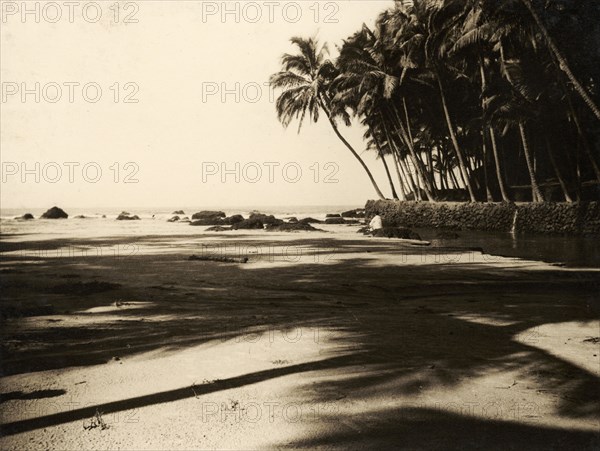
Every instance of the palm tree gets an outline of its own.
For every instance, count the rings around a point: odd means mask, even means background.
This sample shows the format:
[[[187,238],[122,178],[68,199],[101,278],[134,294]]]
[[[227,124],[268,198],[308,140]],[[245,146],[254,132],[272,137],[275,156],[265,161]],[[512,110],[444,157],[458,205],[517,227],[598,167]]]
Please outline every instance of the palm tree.
[[[364,116],[379,123],[382,127],[386,126],[385,122],[392,118],[390,112],[393,108],[393,97],[400,78],[394,73],[387,60],[389,56],[378,38],[378,33],[372,31],[364,24],[362,30],[345,41],[340,51],[338,62],[340,72],[333,85],[333,89],[337,92],[334,103],[350,108],[357,116]],[[417,171],[417,175],[423,184],[429,200],[436,200],[431,186],[427,179],[426,171],[418,160],[410,134],[400,122],[399,130],[401,138],[406,144]]]
[[[460,33],[452,48],[452,54],[462,56],[465,60],[470,59],[476,62],[472,75],[479,79],[481,90],[481,98],[482,120],[486,115],[486,103],[488,91],[488,73],[492,71],[490,61],[493,61],[494,31],[498,26],[485,17],[480,0],[469,0],[468,11],[460,27]],[[486,135],[489,135],[498,185],[503,201],[510,202],[502,170],[500,157],[498,149],[495,129],[489,121],[483,120],[482,139],[482,146],[486,149]],[[471,79],[474,84],[477,80]]]
[[[299,54],[283,54],[281,61],[283,70],[270,76],[270,84],[273,88],[283,90],[276,102],[276,108],[279,120],[285,128],[296,118],[299,122],[299,132],[307,112],[312,122],[317,122],[319,118],[319,112],[323,110],[337,136],[359,162],[367,174],[376,192],[380,199],[385,199],[366,163],[339,131],[336,119],[341,118],[348,126],[350,123],[348,115],[342,110],[332,105],[331,98],[327,91],[332,81],[337,74],[337,70],[333,64],[324,58],[328,52],[326,44],[318,50],[318,42],[312,38],[305,39],[300,37],[294,37],[290,41],[299,48]]]
[[[447,89],[444,82],[455,70],[446,63],[445,58],[450,47],[447,42],[448,34],[454,24],[456,12],[454,2],[449,3],[452,8],[446,8],[443,2],[432,0],[414,1],[413,7],[400,5],[390,17],[392,27],[398,30],[395,36],[395,42],[402,52],[401,60],[404,67],[402,81],[410,71],[418,70],[420,76],[433,81],[434,86],[441,102],[443,117],[455,152],[458,160],[461,177],[472,202],[476,201],[467,160],[459,143],[457,134],[456,125],[453,120],[447,96]],[[420,82],[426,85],[425,79]]]
[[[572,72],[566,59],[559,50],[540,17],[532,4],[531,0],[521,0],[524,5],[532,16],[549,48],[554,55],[559,64],[560,69],[566,74],[570,82],[572,83],[575,90],[594,114],[599,121],[600,119],[600,110],[594,102],[586,90]]]
[[[535,0],[403,0],[379,14],[372,29],[364,26],[342,42],[338,59],[333,63],[325,59],[326,50],[317,51],[316,41],[296,38],[291,41],[301,49],[299,55],[283,55],[283,71],[271,76],[271,85],[284,90],[277,102],[278,117],[285,127],[294,119],[299,119],[299,128],[306,114],[315,122],[323,111],[337,135],[364,167],[379,196],[383,197],[366,165],[341,134],[336,122],[350,125],[351,114],[365,129],[366,151],[375,152],[383,164],[392,195],[413,193],[419,201],[423,191],[429,201],[434,201],[446,190],[466,191],[471,201],[484,196],[490,201],[500,194],[503,201],[509,201],[509,188],[530,188],[533,201],[545,201],[540,186],[559,186],[565,201],[571,201],[571,189],[580,200],[593,191],[586,188],[600,182],[600,170],[596,143],[600,142],[600,126],[597,104],[593,102],[600,78],[600,66],[594,64],[593,46],[587,37],[600,29],[594,18],[600,10],[600,4],[546,0],[544,15]],[[395,186],[386,157],[390,155],[398,178]],[[561,35],[560,51],[551,35]],[[584,100],[576,102],[574,91]],[[574,66],[567,64],[565,53]]]

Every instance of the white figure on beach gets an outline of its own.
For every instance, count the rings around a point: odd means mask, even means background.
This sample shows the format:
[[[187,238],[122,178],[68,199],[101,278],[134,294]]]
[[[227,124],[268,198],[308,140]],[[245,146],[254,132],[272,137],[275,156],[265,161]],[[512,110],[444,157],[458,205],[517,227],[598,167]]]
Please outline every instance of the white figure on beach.
[[[383,228],[382,220],[381,216],[377,215],[372,218],[372,219],[369,224],[369,230],[372,231],[378,230]]]

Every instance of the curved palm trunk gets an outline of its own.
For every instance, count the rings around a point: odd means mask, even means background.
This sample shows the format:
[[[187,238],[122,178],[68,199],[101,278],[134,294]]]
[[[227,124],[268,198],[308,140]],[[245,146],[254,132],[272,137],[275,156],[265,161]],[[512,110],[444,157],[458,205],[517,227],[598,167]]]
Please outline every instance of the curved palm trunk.
[[[354,149],[349,143],[341,134],[332,118],[327,114],[330,123],[334,131],[338,137],[345,145],[359,162],[362,166],[367,174],[377,194],[381,200],[385,200],[385,197],[379,188],[371,172],[368,167],[362,159]]]
[[[390,171],[388,166],[383,152],[378,139],[373,129],[369,126],[372,135],[377,147],[379,155],[384,167],[390,186],[392,194],[394,200],[399,200],[399,198],[394,185]]]
[[[429,158],[429,170],[426,170],[425,166],[421,158],[420,163],[424,173],[428,178],[429,186],[432,193],[436,193],[436,187],[432,167],[431,158],[431,153],[427,151],[427,155]],[[411,129],[410,122],[407,105],[405,97],[402,97],[403,109],[405,117],[406,125],[408,136],[414,147],[414,141]]]
[[[408,181],[411,190],[416,200],[422,200],[421,193],[417,187],[417,186],[411,172],[408,167],[406,162],[398,155],[398,160],[400,169]]]
[[[422,201],[422,192],[420,191],[410,170],[407,163],[401,158],[399,158],[400,168],[405,177],[409,180],[412,192],[414,196],[414,200]]]
[[[428,199],[433,202],[436,202],[436,199],[429,184],[423,168],[421,165],[413,145],[412,141],[408,135],[407,131],[404,126],[394,105],[391,106],[391,107],[396,117],[396,121],[400,135],[409,150],[409,155],[416,170],[418,179],[422,184]]]
[[[380,157],[384,167],[390,186],[392,194],[394,200],[399,200],[399,197],[395,188],[389,168],[387,163],[385,159],[385,155],[380,153]]]
[[[510,201],[506,191],[504,180],[502,174],[496,141],[496,137],[492,125],[487,126],[489,132],[491,143],[497,178],[503,201],[508,202]],[[484,66],[483,59],[480,52],[479,57],[479,65],[482,90],[482,98],[481,96],[482,110],[483,114],[485,114],[485,109],[483,93],[486,91],[487,83]],[[485,144],[485,127],[484,125],[483,138]],[[487,176],[487,170],[486,172],[486,178]],[[487,186],[487,180],[486,182],[486,188]]]
[[[569,194],[566,183],[560,171],[555,158],[554,153],[550,144],[549,140],[547,136],[545,136],[546,146],[550,161],[556,176],[558,180],[562,190],[565,201],[571,203],[573,201]]]
[[[485,128],[481,132],[482,141],[483,161],[482,161],[484,173],[484,181],[486,193],[486,198],[488,202],[493,202],[493,197],[489,187],[488,166],[488,152],[487,148]]]
[[[569,93],[567,92],[566,96],[573,121],[575,125],[580,138],[582,142],[582,146],[586,155],[590,161],[595,175],[597,180],[600,182],[600,169],[590,149],[590,147],[586,137],[582,129],[579,119],[572,102]]]
[[[402,158],[400,151],[397,146],[397,145],[390,135],[385,122],[383,122],[384,128],[384,132],[386,135],[388,142],[391,146],[395,159],[397,166],[397,170],[402,171],[403,178],[406,182],[407,187],[406,198],[411,191],[415,195],[415,199],[421,200],[421,194],[417,187],[413,178],[405,163]],[[400,172],[398,175],[400,179]]]
[[[519,129],[521,138],[526,161],[529,174],[531,182],[532,194],[533,202],[543,202],[544,200],[538,185],[535,174],[532,157],[529,148],[526,137],[524,125],[522,121],[519,121]]]
[[[466,165],[464,157],[460,148],[458,142],[449,112],[442,83],[440,78],[436,72],[436,77],[438,84],[444,113],[450,137],[458,159],[460,171],[466,185],[470,198],[471,202],[476,202],[476,199]]]
[[[357,152],[356,152],[352,146],[343,136],[339,131],[335,122],[331,116],[330,112],[322,98],[319,98],[319,104],[325,113],[335,133],[338,137],[345,145],[359,162],[367,174],[377,194],[381,200],[385,200],[385,197],[379,188],[371,172],[368,167]]]
[[[510,202],[510,199],[507,192],[504,180],[502,173],[499,155],[497,147],[496,138],[495,132],[492,126],[489,126],[489,132],[491,140],[492,147],[492,151],[495,163],[496,170],[496,174],[498,181],[503,201]]]
[[[565,58],[560,52],[539,16],[532,5],[530,0],[522,0],[523,3],[529,11],[540,30],[546,41],[546,43],[559,63],[559,67],[567,76],[573,85],[576,91],[594,114],[599,121],[600,119],[600,110],[589,95],[585,89],[573,74]]]
[[[406,199],[407,191],[405,187],[403,178],[400,172],[400,169],[398,159],[396,152],[392,151],[393,158],[394,162],[394,166],[398,180],[399,185],[400,189],[400,200],[405,201]]]

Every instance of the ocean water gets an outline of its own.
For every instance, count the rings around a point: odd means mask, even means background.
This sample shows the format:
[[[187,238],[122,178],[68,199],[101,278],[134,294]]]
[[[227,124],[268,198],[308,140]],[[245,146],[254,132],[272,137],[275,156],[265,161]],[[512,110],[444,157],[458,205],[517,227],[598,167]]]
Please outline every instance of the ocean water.
[[[0,209],[0,238],[7,241],[17,241],[42,240],[56,238],[96,238],[116,236],[173,235],[193,235],[199,232],[198,228],[189,226],[185,223],[168,223],[168,219],[174,216],[173,212],[179,210],[185,211],[185,216],[191,217],[194,213],[204,210],[217,210],[216,208],[186,207],[138,208],[133,207],[124,209],[128,213],[139,216],[141,221],[117,221],[116,217],[124,210],[117,208],[62,208],[70,217],[65,220],[53,220],[37,219],[48,209]],[[247,218],[252,211],[258,211],[265,214],[271,214],[279,218],[295,217],[299,219],[310,217],[323,220],[328,213],[339,213],[364,206],[358,205],[331,205],[327,206],[276,206],[262,207],[258,206],[242,207],[236,206],[222,209],[228,216],[240,214]],[[36,219],[28,221],[14,219],[30,212]],[[86,219],[75,218],[81,215]]]
[[[70,216],[65,220],[47,220],[37,219],[29,221],[15,220],[16,216],[31,213],[37,218],[47,209],[0,209],[0,239],[5,242],[38,241],[57,239],[123,237],[139,237],[155,235],[176,236],[196,236],[206,228],[200,227],[191,227],[185,223],[172,223],[166,222],[179,207],[163,208],[126,208],[127,213],[139,215],[140,221],[115,221],[121,210],[117,208],[63,208]],[[438,240],[436,230],[417,229],[423,239],[431,241],[433,246],[445,246],[483,249],[486,254],[497,256],[506,256],[566,265],[571,267],[600,268],[600,241],[595,237],[586,237],[518,234],[470,231],[459,231],[459,239],[447,240]],[[323,220],[328,213],[337,213],[356,208],[362,208],[362,205],[329,205],[331,206],[231,207],[222,209],[227,215],[240,214],[247,218],[252,210],[282,218],[293,217],[299,218],[310,217]],[[215,210],[215,208],[189,207],[181,207],[190,218],[193,213],[203,210]],[[343,226],[327,226],[328,231],[354,233],[354,229]],[[76,219],[77,215],[84,215],[86,219]]]

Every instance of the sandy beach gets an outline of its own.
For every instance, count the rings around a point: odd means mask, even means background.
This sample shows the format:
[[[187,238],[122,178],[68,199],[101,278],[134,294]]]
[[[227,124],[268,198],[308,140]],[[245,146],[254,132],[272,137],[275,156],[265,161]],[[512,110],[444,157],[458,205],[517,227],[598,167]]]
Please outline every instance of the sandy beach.
[[[595,269],[561,268],[544,263],[492,256],[477,251],[439,245],[416,246],[389,239],[369,238],[356,234],[356,226],[322,226],[325,232],[279,233],[262,231],[27,240],[14,236],[2,243],[1,274],[3,290],[1,408],[1,449],[254,449],[301,448],[380,449],[389,447],[455,449],[598,449],[600,421],[598,319],[600,272]],[[188,260],[191,255],[248,256],[246,264]],[[98,249],[112,250],[98,256]]]

